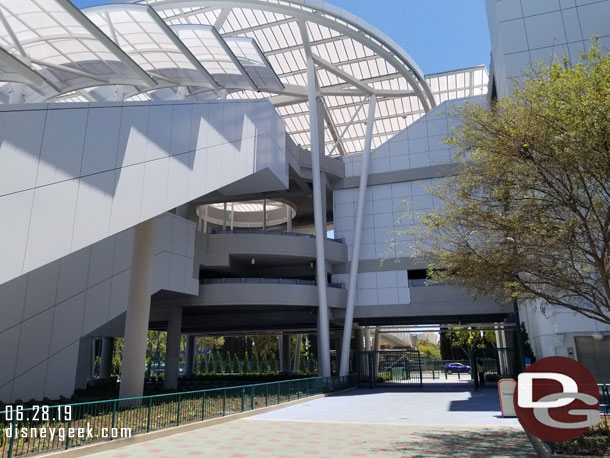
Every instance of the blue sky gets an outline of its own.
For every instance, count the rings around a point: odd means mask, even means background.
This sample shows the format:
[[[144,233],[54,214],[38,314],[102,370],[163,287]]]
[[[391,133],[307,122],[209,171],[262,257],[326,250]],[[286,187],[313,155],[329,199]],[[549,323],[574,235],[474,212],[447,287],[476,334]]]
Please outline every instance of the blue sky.
[[[426,74],[462,68],[482,64],[489,65],[490,45],[485,11],[484,0],[330,0],[331,3],[360,17],[384,32],[405,49]],[[77,6],[81,7],[110,2],[102,0],[72,0]]]

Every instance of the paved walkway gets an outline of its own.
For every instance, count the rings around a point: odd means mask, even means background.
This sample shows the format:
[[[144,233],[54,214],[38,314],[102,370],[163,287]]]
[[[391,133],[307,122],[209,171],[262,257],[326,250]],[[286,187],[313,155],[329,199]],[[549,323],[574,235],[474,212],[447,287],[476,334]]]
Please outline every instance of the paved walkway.
[[[490,389],[472,393],[461,387],[435,385],[422,389],[359,390],[345,395],[313,400],[299,405],[166,438],[128,446],[108,452],[92,455],[99,458],[190,457],[276,458],[301,457],[372,457],[385,458],[441,456],[464,457],[537,457],[517,421],[500,417],[496,391]]]

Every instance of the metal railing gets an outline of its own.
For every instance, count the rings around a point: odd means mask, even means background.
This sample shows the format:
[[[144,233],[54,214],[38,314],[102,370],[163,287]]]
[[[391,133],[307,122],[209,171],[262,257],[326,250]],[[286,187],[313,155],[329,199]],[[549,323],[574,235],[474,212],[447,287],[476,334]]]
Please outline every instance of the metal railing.
[[[287,279],[283,278],[254,278],[246,277],[244,278],[227,278],[207,279],[203,279],[199,282],[204,285],[213,284],[278,284],[293,285],[316,286],[316,280]],[[328,283],[327,286],[332,288],[341,289],[345,289],[345,283]]]
[[[610,415],[610,384],[598,384],[599,389],[600,393],[600,411],[606,414],[606,415]]]
[[[354,386],[358,383],[355,375],[340,377],[317,377],[223,388],[140,397],[46,407],[42,406],[24,409],[8,406],[0,415],[0,458],[12,458],[63,450],[122,437],[135,435],[271,406],[315,395],[343,390]],[[80,436],[76,434],[70,437],[69,431],[78,431],[78,427],[86,432]],[[23,438],[23,431],[27,432]]]
[[[215,229],[209,228],[207,234],[248,234],[271,235],[277,235],[297,237],[306,238],[310,238],[315,239],[316,235],[295,232],[275,231],[270,230],[248,229],[241,229],[227,230]],[[326,240],[337,243],[345,244],[345,238],[332,239],[327,237]]]

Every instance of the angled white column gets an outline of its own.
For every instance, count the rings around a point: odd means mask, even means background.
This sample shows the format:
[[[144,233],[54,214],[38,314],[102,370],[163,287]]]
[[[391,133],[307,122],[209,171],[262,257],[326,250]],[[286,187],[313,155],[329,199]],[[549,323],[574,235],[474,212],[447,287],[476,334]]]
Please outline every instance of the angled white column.
[[[102,342],[101,357],[99,378],[109,378],[111,375],[112,363],[114,344],[114,338],[110,337],[103,337]]]
[[[189,376],[193,374],[194,370],[195,351],[196,345],[195,347],[196,337],[192,335],[186,335],[185,356],[185,375]]]
[[[179,362],[182,321],[182,308],[173,308],[170,310],[167,331],[167,338],[165,364],[164,388],[173,390],[177,389],[178,385]]]
[[[313,59],[310,55],[307,60],[308,64],[308,98],[310,110],[311,142],[312,172],[314,213],[316,240],[316,278],[318,294],[318,370],[320,376],[327,377],[331,376],[330,361],[330,344],[327,297],[327,279],[324,244],[326,237],[326,217],[323,212],[321,177],[320,158],[320,135],[318,119],[316,92],[316,77]]]
[[[375,95],[371,95],[369,104],[368,119],[364,150],[362,159],[359,192],[354,234],[354,240],[352,256],[350,267],[350,272],[347,303],[345,316],[343,342],[343,348],[339,375],[343,376],[347,375],[349,370],[349,349],[350,345],[357,288],[357,279],[359,267],[362,229],[364,214],[364,204],[368,183],[371,149],[375,118],[377,100]]]
[[[155,222],[153,218],[137,225],[135,229],[132,256],[128,302],[125,325],[123,355],[121,373],[120,398],[142,396],[144,385],[147,338],[150,310],[152,276],[155,236]]]

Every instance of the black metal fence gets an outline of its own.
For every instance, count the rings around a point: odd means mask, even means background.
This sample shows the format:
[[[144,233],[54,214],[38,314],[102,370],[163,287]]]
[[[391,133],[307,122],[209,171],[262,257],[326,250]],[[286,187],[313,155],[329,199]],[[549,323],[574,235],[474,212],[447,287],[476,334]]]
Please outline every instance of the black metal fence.
[[[380,351],[359,352],[355,353],[355,369],[358,374],[360,383],[368,383],[370,387],[382,385],[393,385],[397,386],[410,385],[422,386],[423,377],[422,359],[418,350],[386,350]]]
[[[497,383],[500,379],[507,378],[517,378],[518,370],[516,357],[514,349],[510,348],[476,348],[471,353],[471,361],[472,375],[474,382],[475,388],[490,387],[497,388]]]

